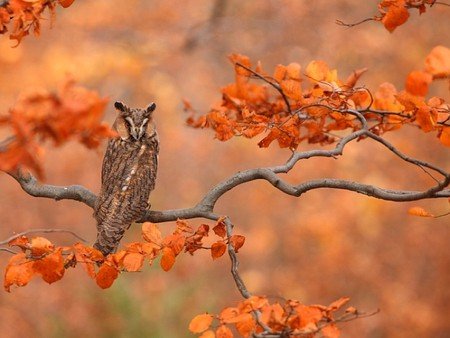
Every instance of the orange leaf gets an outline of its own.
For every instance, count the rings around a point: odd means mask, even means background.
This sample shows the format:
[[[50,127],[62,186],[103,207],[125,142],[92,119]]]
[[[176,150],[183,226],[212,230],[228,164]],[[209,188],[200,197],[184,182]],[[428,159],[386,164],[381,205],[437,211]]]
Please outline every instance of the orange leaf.
[[[239,316],[239,320],[235,325],[238,332],[244,337],[249,337],[252,332],[256,329],[256,322],[252,315],[248,313],[245,313]]]
[[[307,306],[300,304],[295,309],[299,316],[300,320],[299,327],[301,328],[305,327],[309,324],[311,323],[315,324],[322,319],[323,315],[321,310],[318,308],[314,306]]]
[[[176,233],[166,237],[163,241],[163,245],[171,248],[176,256],[183,250],[185,244],[185,240],[186,240],[185,236],[180,233]]]
[[[245,241],[245,237],[241,235],[233,235],[232,237],[231,235],[230,241],[235,250],[236,254],[240,248],[244,245]]]
[[[216,235],[222,237],[222,238],[226,237],[226,233],[225,224],[221,221],[219,220],[216,226],[213,227],[213,230]]]
[[[425,60],[425,70],[433,75],[434,78],[444,78],[450,76],[450,49],[446,47],[442,46],[435,46],[432,50],[428,55]]]
[[[436,117],[436,114],[433,114],[432,115],[432,110],[430,107],[426,106],[422,106],[420,107],[419,107],[416,113],[416,121],[417,123],[424,132],[429,132],[435,129],[435,120],[432,116]]]
[[[191,321],[189,325],[189,330],[194,333],[200,333],[208,329],[212,323],[213,317],[212,315],[205,313],[206,314],[201,314],[194,317]]]
[[[340,335],[340,331],[335,324],[331,324],[326,326],[321,330],[321,332],[323,337],[326,338],[338,338]]]
[[[11,257],[5,270],[4,287],[7,292],[10,292],[10,287],[13,285],[21,286],[25,286],[32,278],[35,272],[33,268],[33,261],[29,261],[26,257],[25,253],[20,253]]]
[[[328,66],[324,61],[316,60],[312,60],[308,65],[305,70],[306,74],[310,79],[313,82],[326,80],[329,72],[330,71]]]
[[[233,336],[232,332],[227,326],[223,325],[221,325],[216,331],[216,338],[233,338]]]
[[[347,88],[353,88],[357,82],[360,77],[369,69],[367,68],[364,68],[353,71],[352,73],[346,80],[344,86]]]
[[[45,238],[41,237],[36,237],[31,240],[31,252],[33,256],[41,256],[52,251],[54,247],[50,241]]]
[[[424,209],[424,208],[416,206],[417,207],[411,207],[408,211],[409,214],[414,216],[427,217],[435,217],[435,216]]]
[[[33,268],[35,272],[41,274],[43,280],[50,284],[59,280],[62,278],[65,272],[64,261],[62,254],[62,248],[58,248],[56,251],[45,256],[44,258],[34,261]]]
[[[75,251],[75,257],[78,262],[83,263],[82,265],[85,269],[88,274],[92,279],[96,277],[95,271],[94,262],[100,262],[104,260],[104,258],[101,252],[91,247],[87,247],[77,242],[73,247]]]
[[[104,262],[106,263],[103,263],[98,272],[96,277],[96,281],[97,285],[103,289],[109,288],[114,282],[116,278],[117,279],[119,272],[116,267],[112,266],[108,263]]]
[[[13,246],[17,246],[19,247],[24,251],[30,247],[30,243],[27,237],[25,236],[20,236],[8,242],[8,244],[11,248]]]
[[[425,96],[428,92],[428,88],[433,79],[432,75],[430,73],[422,71],[413,71],[408,74],[406,81],[405,87],[406,91],[413,95],[420,96]]]
[[[224,323],[233,323],[237,322],[235,320],[239,315],[239,309],[235,307],[227,307],[222,310],[219,316],[220,321]]]
[[[445,145],[450,147],[450,127],[443,127],[439,138],[441,143]]]
[[[144,222],[142,225],[142,235],[144,239],[145,240],[150,243],[156,244],[156,245],[160,246],[162,242],[162,237],[161,232],[156,224],[149,222]]]
[[[133,253],[127,253],[124,257],[122,262],[123,266],[127,271],[131,272],[135,272],[141,270],[144,261],[144,257],[141,253],[137,253],[131,252]]]
[[[341,297],[341,298],[331,303],[327,308],[328,311],[335,311],[339,309],[351,299],[348,297]]]
[[[380,4],[384,7],[388,7],[388,10],[381,20],[387,30],[392,33],[397,27],[405,23],[408,19],[410,15],[405,5],[405,0],[390,0],[388,1],[384,1]],[[385,6],[383,6],[384,2]]]
[[[206,236],[208,236],[209,232],[209,225],[205,224],[201,224],[198,228],[196,232],[197,235]]]
[[[162,257],[160,263],[161,266],[164,271],[168,271],[171,269],[175,262],[175,256],[176,258],[174,251],[169,247],[164,247],[162,250]]]
[[[203,333],[199,338],[214,338],[216,337],[214,331],[210,330],[204,332]]]
[[[58,0],[61,6],[65,8],[69,7],[70,6],[71,6],[74,1],[75,0]]]
[[[220,257],[225,253],[226,249],[226,244],[222,242],[218,241],[218,242],[213,243],[211,247],[211,255],[214,260]]]

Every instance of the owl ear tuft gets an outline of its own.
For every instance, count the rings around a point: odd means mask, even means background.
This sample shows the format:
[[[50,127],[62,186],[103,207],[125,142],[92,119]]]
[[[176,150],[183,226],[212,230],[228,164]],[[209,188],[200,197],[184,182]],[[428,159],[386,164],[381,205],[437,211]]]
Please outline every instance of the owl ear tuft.
[[[156,108],[156,104],[153,102],[147,106],[146,111],[148,113],[149,113],[153,112]]]
[[[124,112],[126,109],[126,105],[119,101],[117,101],[114,103],[114,107],[118,110],[122,112]]]

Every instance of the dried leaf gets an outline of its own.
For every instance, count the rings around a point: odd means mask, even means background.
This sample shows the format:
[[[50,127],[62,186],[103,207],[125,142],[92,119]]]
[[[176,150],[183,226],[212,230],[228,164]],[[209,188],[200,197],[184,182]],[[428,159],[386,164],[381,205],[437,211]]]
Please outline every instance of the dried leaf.
[[[214,260],[222,256],[226,251],[226,244],[220,241],[213,243],[211,247],[211,255]]]
[[[390,0],[388,1],[382,1],[381,6],[388,8],[387,12],[382,18],[382,22],[387,30],[392,33],[397,27],[405,23],[408,19],[410,15],[405,5],[405,0]]]
[[[212,322],[213,318],[213,316],[209,314],[205,313],[206,314],[201,314],[194,317],[191,321],[189,325],[189,330],[194,333],[200,333],[207,330],[210,326]]]
[[[332,312],[337,310],[339,309],[349,301],[351,299],[348,297],[341,297],[341,298],[331,303],[327,308],[327,310]]]
[[[75,0],[58,0],[61,6],[65,8],[70,7],[74,1]]]
[[[441,131],[440,137],[439,138],[441,143],[445,145],[446,146],[450,147],[450,127],[443,127]]]
[[[340,331],[335,324],[331,324],[326,326],[321,330],[321,332],[324,338],[336,338],[340,337]]]
[[[405,87],[406,91],[413,95],[425,97],[428,92],[428,88],[432,81],[433,77],[430,73],[422,71],[413,71],[407,75]]]
[[[59,280],[63,277],[65,272],[64,261],[62,254],[62,248],[58,248],[53,252],[47,255],[41,259],[34,261],[33,268],[35,272],[41,274],[43,280],[50,284],[55,282]]]
[[[230,238],[230,242],[234,248],[236,253],[237,253],[240,248],[244,245],[245,241],[245,237],[241,235],[232,235]]]
[[[237,330],[241,336],[245,337],[249,337],[256,328],[256,322],[252,315],[248,313],[243,313],[245,314],[240,315],[238,320],[235,325]]]

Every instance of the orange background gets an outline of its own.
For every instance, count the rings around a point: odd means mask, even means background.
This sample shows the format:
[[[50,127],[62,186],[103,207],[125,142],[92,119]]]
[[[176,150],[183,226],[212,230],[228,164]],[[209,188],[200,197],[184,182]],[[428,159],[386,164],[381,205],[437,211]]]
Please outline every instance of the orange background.
[[[335,19],[353,22],[376,14],[376,2],[343,0],[332,2],[325,0],[225,1],[221,13],[211,21],[214,1],[77,1],[68,9],[58,9],[52,30],[45,21],[41,38],[26,37],[18,48],[10,48],[14,43],[5,36],[0,36],[0,113],[6,113],[21,92],[41,87],[56,88],[68,75],[114,101],[121,100],[132,106],[144,106],[154,100],[157,104],[156,120],[161,140],[160,164],[156,189],[151,197],[152,206],[159,210],[194,206],[211,187],[239,170],[282,163],[290,153],[272,146],[268,149],[258,149],[256,140],[234,139],[225,143],[214,140],[212,131],[195,130],[186,126],[181,98],[187,98],[201,113],[220,98],[220,87],[233,80],[233,70],[225,57],[232,52],[242,53],[262,62],[267,71],[279,63],[299,62],[303,67],[312,60],[324,60],[344,78],[355,68],[370,68],[359,82],[373,89],[387,80],[401,89],[408,71],[422,68],[424,58],[434,46],[445,43],[450,29],[449,8],[437,5],[419,17],[414,10],[409,21],[390,35],[380,23],[370,22],[351,28],[335,25]],[[232,216],[238,234],[246,235],[247,241],[239,253],[241,274],[252,293],[268,295],[273,300],[298,299],[306,303],[328,304],[342,296],[351,296],[351,303],[361,311],[382,310],[378,315],[341,325],[344,337],[445,337],[450,336],[449,239],[448,218],[424,219],[406,215],[409,207],[420,204],[436,214],[448,212],[447,200],[397,204],[364,197],[348,192],[317,190],[298,198],[283,195],[264,182],[253,182],[237,188],[225,195],[217,205],[217,213]],[[157,264],[140,272],[123,274],[109,290],[100,290],[81,269],[67,271],[63,280],[50,286],[37,279],[10,294],[0,292],[0,335],[7,337],[191,337],[187,329],[190,318],[205,311],[215,313],[241,299],[229,272],[229,260],[225,257],[213,262],[208,252],[197,252],[193,258],[183,254],[169,273],[163,272]],[[331,177],[352,179],[389,188],[420,189],[432,183],[419,169],[408,167],[369,140],[350,145],[341,159],[313,159],[298,165],[286,179],[292,182],[302,182],[310,178]],[[74,230],[92,243],[95,238],[95,225],[90,208],[76,202],[39,199],[26,195],[9,175],[0,174],[0,238],[7,238],[13,233],[35,228],[62,228]],[[47,147],[45,166],[48,183],[60,185],[81,184],[97,192],[99,185],[102,151],[89,151],[74,142],[60,148]],[[386,136],[403,151],[448,169],[448,152],[435,137],[409,127]],[[431,93],[449,99],[448,85],[443,81],[432,84]],[[71,245],[75,238],[63,234],[46,236],[59,245]],[[139,240],[139,226],[134,226],[125,236],[123,243]],[[105,119],[112,124],[115,114],[110,103]],[[10,254],[0,253],[0,268],[4,268]],[[173,229],[174,223],[160,225],[167,233]]]

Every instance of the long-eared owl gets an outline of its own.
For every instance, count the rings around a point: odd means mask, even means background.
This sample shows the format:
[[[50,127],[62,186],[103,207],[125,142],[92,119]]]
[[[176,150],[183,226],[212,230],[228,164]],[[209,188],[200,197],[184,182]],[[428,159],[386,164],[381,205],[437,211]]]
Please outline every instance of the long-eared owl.
[[[115,102],[115,107],[119,113],[112,128],[118,133],[118,137],[114,138],[109,141],[103,162],[102,171],[102,182],[101,191],[96,202],[94,216],[97,222],[97,237],[94,247],[101,251],[104,255],[115,252],[124,233],[132,223],[140,219],[149,207],[148,201],[150,192],[154,189],[156,177],[159,147],[159,141],[152,116],[156,106],[154,102],[144,109],[138,109],[130,108],[121,102]]]

